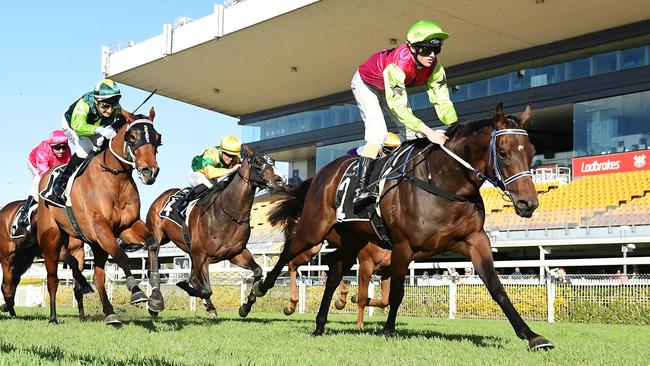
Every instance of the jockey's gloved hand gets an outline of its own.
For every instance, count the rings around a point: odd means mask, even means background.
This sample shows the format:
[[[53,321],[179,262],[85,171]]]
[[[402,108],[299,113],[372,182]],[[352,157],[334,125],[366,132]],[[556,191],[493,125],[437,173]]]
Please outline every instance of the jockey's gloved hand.
[[[102,136],[106,139],[110,139],[116,136],[116,131],[113,129],[109,127],[104,127],[100,126],[96,128],[94,132]]]

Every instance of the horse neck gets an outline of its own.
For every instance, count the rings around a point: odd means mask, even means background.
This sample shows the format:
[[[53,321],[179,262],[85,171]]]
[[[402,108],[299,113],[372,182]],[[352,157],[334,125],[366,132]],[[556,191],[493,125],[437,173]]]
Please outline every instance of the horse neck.
[[[444,172],[444,179],[442,179],[443,187],[447,186],[450,191],[456,190],[457,194],[466,196],[476,194],[482,183],[473,172],[459,163],[445,152],[441,150],[433,150],[429,155],[429,162],[432,174],[437,171]],[[447,148],[464,160],[477,170],[485,174],[489,166],[487,161],[492,127],[485,127],[467,135],[454,137],[446,144]],[[447,181],[453,184],[444,184]],[[457,186],[461,182],[461,186]]]
[[[232,182],[229,183],[222,193],[222,203],[225,207],[229,208],[229,212],[236,212],[243,213],[250,212],[253,202],[255,190],[250,181],[250,167],[247,162],[240,167],[240,172],[235,174]],[[243,210],[241,208],[244,201],[246,205]],[[242,176],[248,178],[243,180]]]

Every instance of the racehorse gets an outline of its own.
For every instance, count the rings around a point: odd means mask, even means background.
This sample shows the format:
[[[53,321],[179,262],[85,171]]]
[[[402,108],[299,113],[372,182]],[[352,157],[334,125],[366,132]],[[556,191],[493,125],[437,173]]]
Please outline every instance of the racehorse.
[[[525,109],[518,121],[513,117],[504,115],[502,104],[498,104],[490,118],[477,121],[456,123],[447,130],[448,141],[440,148],[423,139],[413,142],[413,156],[406,165],[406,173],[399,179],[387,180],[379,204],[382,218],[391,237],[392,248],[391,263],[390,309],[383,333],[388,336],[394,335],[397,311],[404,295],[404,281],[410,261],[416,256],[429,257],[448,250],[457,252],[471,260],[477,273],[510,322],[519,338],[527,340],[530,349],[550,349],[554,345],[544,337],[533,332],[523,320],[509,299],[495,272],[489,238],[484,230],[485,210],[479,189],[486,179],[499,186],[512,201],[516,214],[522,217],[531,217],[538,204],[537,193],[529,170],[535,150],[524,129],[531,116],[530,105]],[[303,199],[305,203],[295,235],[287,242],[274,268],[263,281],[254,284],[249,297],[262,296],[273,286],[283,267],[298,254],[322,242],[330,232],[335,232],[341,239],[341,252],[330,270],[316,322],[315,336],[323,334],[332,295],[343,274],[351,268],[360,250],[369,240],[377,243],[379,239],[368,222],[337,223],[335,201],[338,184],[343,174],[355,158],[343,157],[333,161],[318,172]]]
[[[22,276],[32,264],[37,255],[41,255],[41,251],[36,240],[36,233],[35,229],[37,224],[35,216],[31,222],[30,230],[26,232],[24,236],[12,238],[11,233],[12,222],[25,201],[23,200],[9,203],[0,210],[0,263],[3,272],[2,291],[5,302],[0,308],[1,312],[9,312],[10,316],[16,316],[14,308],[16,290]],[[59,261],[64,261],[72,268],[74,280],[74,295],[78,305],[80,319],[84,318],[83,294],[94,292],[81,272],[84,264],[84,250],[83,243],[79,240],[75,239],[70,241],[67,247],[62,247],[59,257]]]
[[[390,282],[390,251],[370,242],[358,254],[359,267],[358,274],[358,291],[350,300],[358,306],[356,326],[359,330],[364,328],[364,312],[366,306],[385,308],[388,304],[388,297]],[[291,240],[291,236],[295,234],[297,224],[304,202],[294,197],[304,197],[301,193],[288,190],[290,196],[287,200],[292,200],[293,204],[279,201],[269,213],[269,222],[274,226],[282,226],[286,241]],[[299,300],[297,288],[297,271],[298,267],[307,263],[319,252],[322,247],[321,243],[299,254],[287,263],[290,282],[290,299],[284,310],[284,314],[288,316],[294,313]],[[381,283],[382,295],[379,300],[368,298],[368,288],[374,271],[381,272]],[[342,279],[339,284],[339,296],[335,302],[335,307],[341,311],[346,305],[349,291]],[[329,244],[337,248],[341,245],[339,239],[333,231],[326,238]],[[304,191],[310,186],[312,179],[308,179],[299,187]],[[287,214],[287,207],[300,204],[299,208],[293,207]],[[328,263],[328,255],[323,258]],[[294,218],[291,213],[296,214]]]
[[[222,191],[214,187],[208,194],[209,198],[206,204],[198,204],[189,213],[188,226],[191,239],[191,246],[186,245],[181,227],[169,220],[161,218],[159,214],[170,197],[180,190],[174,188],[163,192],[152,204],[147,214],[146,222],[158,243],[165,244],[171,240],[183,251],[190,254],[192,265],[189,281],[182,281],[176,284],[191,296],[198,297],[205,301],[206,310],[216,316],[216,309],[210,299],[212,292],[209,276],[209,264],[227,260],[243,268],[253,271],[255,282],[262,278],[262,269],[255,261],[251,253],[246,247],[251,232],[250,216],[256,188],[284,191],[286,184],[285,179],[278,173],[271,158],[244,145],[246,156],[241,165]],[[253,305],[247,303],[246,309]]]
[[[140,202],[138,191],[132,173],[135,169],[143,183],[149,185],[154,183],[159,170],[156,155],[162,138],[153,125],[155,110],[151,108],[148,116],[136,115],[123,111],[123,116],[114,127],[118,134],[108,141],[108,147],[100,152],[90,160],[84,172],[74,180],[70,193],[72,205],[71,211],[76,219],[75,227],[64,209],[47,203],[45,199],[39,200],[38,213],[38,242],[43,251],[48,277],[48,290],[50,297],[50,323],[56,323],[57,260],[60,249],[71,237],[82,239],[90,245],[94,255],[95,269],[95,282],[101,301],[106,324],[121,325],[108,298],[105,287],[105,265],[109,254],[125,273],[127,288],[132,292],[131,303],[148,302],[148,310],[156,314],[165,308],[161,292],[158,258],[159,244],[139,216]],[[118,236],[124,244],[145,245],[148,250],[149,281],[152,287],[150,298],[141,290],[129,267],[129,258],[116,241]],[[40,192],[45,189],[53,170],[49,170],[40,181]]]

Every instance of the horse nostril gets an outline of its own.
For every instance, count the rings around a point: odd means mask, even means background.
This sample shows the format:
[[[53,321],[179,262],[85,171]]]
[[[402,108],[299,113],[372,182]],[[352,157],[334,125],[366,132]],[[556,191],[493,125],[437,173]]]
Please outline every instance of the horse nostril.
[[[142,174],[147,175],[151,175],[151,169],[147,167],[145,167],[141,169]]]

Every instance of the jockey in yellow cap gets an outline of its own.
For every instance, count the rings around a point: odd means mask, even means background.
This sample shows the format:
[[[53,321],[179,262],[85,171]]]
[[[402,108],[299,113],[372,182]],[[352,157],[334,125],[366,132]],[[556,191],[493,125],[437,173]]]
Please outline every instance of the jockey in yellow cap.
[[[194,157],[191,164],[192,169],[188,175],[188,182],[192,188],[184,199],[180,199],[175,202],[175,209],[181,212],[186,208],[188,203],[214,185],[212,180],[218,180],[227,176],[238,169],[241,164],[240,154],[241,150],[241,142],[236,136],[226,136],[221,141],[220,146],[213,146],[204,151],[203,154]]]

